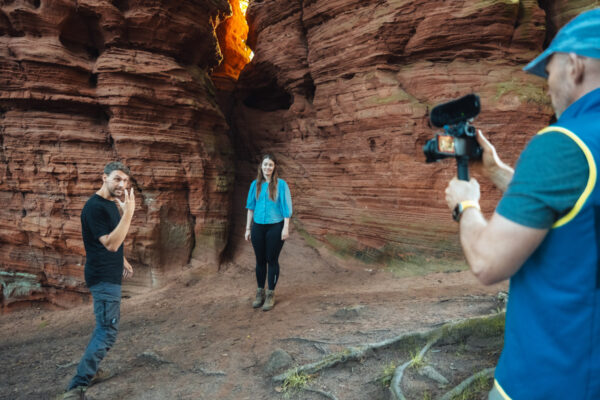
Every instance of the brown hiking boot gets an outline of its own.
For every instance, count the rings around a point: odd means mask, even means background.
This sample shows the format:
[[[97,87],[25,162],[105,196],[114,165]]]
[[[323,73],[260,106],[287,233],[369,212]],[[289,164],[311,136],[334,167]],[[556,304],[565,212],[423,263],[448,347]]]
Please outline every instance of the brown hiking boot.
[[[62,397],[62,400],[84,400],[88,398],[85,395],[85,390],[88,388],[84,386],[78,386],[64,393]]]
[[[274,291],[272,290],[266,290],[266,295],[264,303],[262,307],[263,311],[270,311],[274,306]]]
[[[265,292],[264,288],[258,288],[256,293],[256,297],[253,303],[252,304],[253,308],[257,308],[263,305],[263,303],[265,300]]]
[[[97,383],[99,383],[108,379],[112,377],[110,371],[100,368],[99,368],[96,373],[91,380],[89,384],[89,386],[91,386]]]

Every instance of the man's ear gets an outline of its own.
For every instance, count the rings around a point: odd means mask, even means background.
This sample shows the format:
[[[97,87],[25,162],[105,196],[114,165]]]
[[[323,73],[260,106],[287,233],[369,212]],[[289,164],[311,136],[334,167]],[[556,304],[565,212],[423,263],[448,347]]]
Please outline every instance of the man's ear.
[[[570,69],[569,73],[573,79],[573,83],[580,84],[583,82],[585,73],[585,63],[583,59],[579,56],[573,53],[569,53],[568,56],[569,65]]]
[[[104,173],[103,174],[102,176],[103,182],[106,182],[108,178],[108,175]]]

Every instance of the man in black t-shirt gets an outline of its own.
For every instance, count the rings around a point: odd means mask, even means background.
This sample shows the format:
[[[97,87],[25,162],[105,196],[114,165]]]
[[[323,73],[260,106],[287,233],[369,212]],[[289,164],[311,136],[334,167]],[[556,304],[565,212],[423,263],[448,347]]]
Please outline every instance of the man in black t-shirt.
[[[116,340],[120,316],[121,288],[122,277],[128,278],[133,275],[132,267],[123,255],[123,243],[129,228],[134,213],[135,203],[133,188],[128,191],[130,172],[126,166],[119,162],[111,162],[105,166],[103,176],[103,186],[86,203],[81,213],[82,235],[86,253],[85,280],[93,297],[96,326],[90,341],[80,362],[75,375],[69,385],[62,399],[84,399],[87,387],[96,380],[103,378],[99,370],[99,364]],[[117,201],[122,211],[122,217],[114,201]]]

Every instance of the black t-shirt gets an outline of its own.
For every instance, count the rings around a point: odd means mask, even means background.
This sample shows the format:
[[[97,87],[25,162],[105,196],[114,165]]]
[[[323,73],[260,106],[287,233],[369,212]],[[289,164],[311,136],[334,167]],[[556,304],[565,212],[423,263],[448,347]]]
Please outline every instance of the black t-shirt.
[[[86,203],[81,214],[82,233],[84,245],[86,251],[85,280],[88,288],[100,282],[105,282],[117,284],[121,285],[123,270],[123,245],[120,246],[116,252],[109,251],[99,240],[99,238],[112,232],[116,227],[120,221],[120,214],[116,205],[113,201],[105,199],[97,194],[94,194]]]

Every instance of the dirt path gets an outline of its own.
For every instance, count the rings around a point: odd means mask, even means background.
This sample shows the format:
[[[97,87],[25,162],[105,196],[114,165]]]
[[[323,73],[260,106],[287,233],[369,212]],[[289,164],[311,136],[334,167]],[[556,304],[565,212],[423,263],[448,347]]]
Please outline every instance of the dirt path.
[[[282,271],[276,294],[276,308],[269,312],[251,309],[255,287],[251,248],[243,246],[237,258],[218,273],[189,270],[182,272],[169,286],[123,300],[119,339],[102,364],[116,374],[113,378],[88,388],[87,396],[92,399],[281,399],[264,368],[274,349],[282,348],[293,357],[292,365],[305,363],[349,345],[382,340],[402,333],[434,326],[447,321],[492,312],[497,307],[496,296],[506,285],[487,287],[478,284],[468,271],[446,272],[400,279],[389,272],[370,269],[321,255],[306,245],[299,236],[293,235],[284,248],[281,259]],[[51,399],[60,394],[73,374],[93,328],[93,316],[91,304],[66,311],[25,310],[0,317],[0,399]],[[367,399],[359,392],[345,393],[341,381],[336,389],[347,394],[342,399]],[[306,394],[297,398],[321,398]]]

